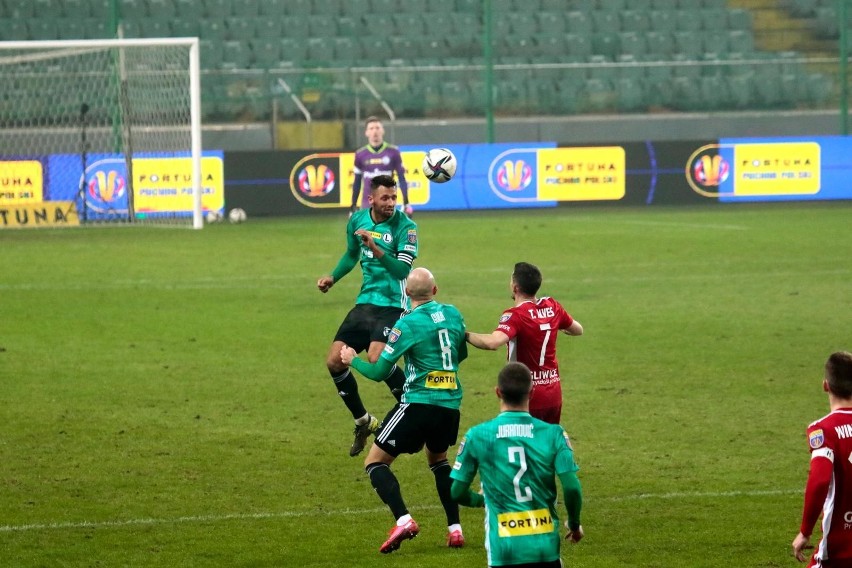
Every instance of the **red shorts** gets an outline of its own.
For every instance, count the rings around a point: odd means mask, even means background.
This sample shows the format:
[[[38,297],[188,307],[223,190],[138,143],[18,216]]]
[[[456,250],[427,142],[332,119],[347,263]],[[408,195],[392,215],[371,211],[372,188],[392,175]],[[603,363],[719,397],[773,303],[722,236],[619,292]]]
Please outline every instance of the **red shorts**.
[[[555,406],[536,408],[530,408],[530,414],[534,417],[552,424],[559,424],[561,419],[561,415],[562,405]]]

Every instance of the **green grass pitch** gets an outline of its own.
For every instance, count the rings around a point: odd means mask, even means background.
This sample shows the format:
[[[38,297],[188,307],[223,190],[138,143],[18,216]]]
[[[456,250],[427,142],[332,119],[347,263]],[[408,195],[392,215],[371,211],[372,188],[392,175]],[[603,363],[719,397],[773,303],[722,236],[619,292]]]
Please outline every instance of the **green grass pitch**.
[[[468,546],[458,551],[445,548],[445,523],[423,455],[403,456],[393,468],[422,534],[386,558],[377,551],[393,521],[363,474],[363,458],[348,458],[352,424],[323,366],[326,351],[361,282],[358,268],[325,296],[316,291],[315,279],[331,270],[343,250],[344,216],[259,220],[192,231],[137,228],[11,231],[0,233],[0,567],[144,566],[451,567],[485,566],[480,509],[461,511]],[[416,264],[430,268],[438,278],[439,300],[459,306],[471,331],[490,331],[509,300],[507,279],[516,260],[539,264],[546,278],[540,293],[557,297],[586,328],[584,337],[559,339],[565,391],[563,424],[573,437],[585,496],[583,543],[562,549],[566,567],[782,567],[795,565],[788,546],[797,531],[808,461],[804,427],[828,411],[821,385],[822,365],[831,351],[852,349],[852,202],[683,208],[581,208],[520,212],[419,214],[421,252]],[[460,370],[466,393],[462,411],[462,430],[498,411],[493,386],[505,353],[473,351]],[[369,410],[383,416],[392,401],[385,387],[361,379],[359,383]]]

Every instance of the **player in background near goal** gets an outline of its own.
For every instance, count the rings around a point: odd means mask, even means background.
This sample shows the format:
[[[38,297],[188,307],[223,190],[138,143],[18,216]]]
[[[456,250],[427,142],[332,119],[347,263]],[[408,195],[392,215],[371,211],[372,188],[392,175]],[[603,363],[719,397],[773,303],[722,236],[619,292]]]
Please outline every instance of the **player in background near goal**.
[[[806,486],[800,531],[792,543],[793,554],[800,563],[806,560],[803,550],[808,546],[815,523],[822,513],[822,537],[809,563],[808,567],[852,567],[852,470],[852,354],[848,352],[835,352],[826,361],[822,386],[828,395],[830,413],[807,427],[807,435],[811,455],[809,472]]]
[[[363,200],[359,200],[362,185],[367,187],[371,179],[379,175],[388,175],[392,177],[395,173],[403,200],[403,212],[410,217],[413,213],[413,209],[409,203],[407,182],[405,177],[401,154],[397,146],[389,144],[383,140],[385,132],[382,121],[378,117],[370,116],[365,120],[365,133],[368,143],[356,151],[354,159],[354,171],[355,177],[353,185],[350,215],[362,207],[369,207],[367,192],[365,190]]]
[[[535,387],[530,402],[530,413],[535,417],[553,424],[558,424],[561,418],[562,402],[561,378],[556,354],[557,332],[578,336],[583,334],[583,327],[552,297],[535,297],[542,283],[541,271],[535,266],[525,262],[520,262],[515,265],[510,281],[510,290],[515,306],[503,312],[495,329],[491,334],[467,333],[467,341],[477,348],[492,350],[508,344],[507,360],[524,363],[531,371]]]
[[[451,475],[453,482],[451,489],[453,497],[465,506],[487,506],[485,522],[487,562],[490,567],[502,566],[561,568],[560,551],[561,536],[556,506],[557,495],[555,477],[560,479],[567,512],[568,540],[577,543],[585,536],[580,521],[582,493],[572,448],[568,436],[560,426],[543,422],[529,415],[529,396],[533,387],[531,373],[524,364],[508,363],[499,373],[496,390],[500,403],[500,414],[494,419],[472,427],[463,438]],[[482,488],[481,495],[470,490],[470,486],[478,471]]]
[[[396,182],[391,176],[382,175],[371,178],[370,208],[358,211],[350,217],[346,229],[346,249],[331,274],[318,279],[317,284],[319,290],[325,294],[360,261],[363,278],[361,288],[354,307],[347,315],[338,330],[327,354],[326,363],[338,393],[355,420],[354,440],[350,449],[350,457],[362,452],[369,434],[376,432],[378,420],[366,410],[359,394],[357,382],[347,366],[340,359],[341,347],[348,345],[359,351],[367,350],[370,361],[376,361],[384,348],[389,331],[408,305],[408,298],[405,292],[405,282],[418,251],[417,225],[404,214],[396,209],[397,195]],[[405,376],[402,370],[395,366],[382,378],[398,401],[401,397]]]
[[[428,464],[434,476],[435,485],[447,519],[447,547],[458,548],[464,545],[458,505],[451,495],[450,467],[447,460],[447,449],[456,443],[458,434],[462,388],[458,375],[459,364],[467,357],[464,318],[454,306],[438,303],[434,299],[437,289],[433,275],[424,268],[415,268],[409,275],[407,290],[411,300],[411,310],[395,323],[383,352],[377,363],[369,364],[356,357],[354,349],[343,347],[341,359],[372,380],[380,380],[401,357],[405,356],[406,380],[403,398],[386,416],[364,463],[374,489],[396,519],[387,539],[380,547],[380,553],[391,553],[405,540],[413,538],[419,533],[419,526],[411,516],[403,500],[398,481],[390,468],[396,457],[403,453],[415,454],[424,448]]]

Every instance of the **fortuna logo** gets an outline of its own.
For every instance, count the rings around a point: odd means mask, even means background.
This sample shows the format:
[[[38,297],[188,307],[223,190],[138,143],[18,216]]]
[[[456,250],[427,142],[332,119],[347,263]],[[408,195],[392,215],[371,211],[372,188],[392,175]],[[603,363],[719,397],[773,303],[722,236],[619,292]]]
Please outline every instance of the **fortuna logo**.
[[[298,179],[298,185],[299,189],[303,194],[314,197],[320,197],[328,194],[335,188],[335,178],[333,170],[322,164],[318,165],[320,166],[308,165],[299,172]]]
[[[501,537],[510,537],[549,533],[555,531],[553,520],[548,509],[541,509],[530,511],[501,513],[497,515],[498,535]]]
[[[508,191],[519,191],[524,189],[530,185],[532,177],[532,168],[522,160],[518,160],[514,161],[506,160],[498,170],[497,175],[497,183]]]
[[[102,202],[111,202],[124,195],[125,189],[125,181],[116,170],[109,170],[109,172],[97,171],[89,183],[88,192],[91,197]]]
[[[693,166],[693,176],[696,181],[706,186],[718,186],[722,183],[727,180],[730,170],[728,162],[719,154],[712,156],[708,155],[704,155],[697,159]]]

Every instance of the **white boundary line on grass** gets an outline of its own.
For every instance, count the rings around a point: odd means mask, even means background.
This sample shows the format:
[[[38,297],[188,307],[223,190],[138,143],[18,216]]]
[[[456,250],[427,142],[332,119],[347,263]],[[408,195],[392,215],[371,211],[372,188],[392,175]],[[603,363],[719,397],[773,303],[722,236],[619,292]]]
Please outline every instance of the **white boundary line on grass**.
[[[10,533],[51,530],[98,528],[117,528],[129,526],[159,525],[193,523],[217,522],[235,520],[258,520],[313,516],[337,516],[369,514],[387,512],[385,506],[367,509],[353,509],[248,513],[240,513],[217,515],[186,516],[171,518],[143,518],[112,521],[89,521],[50,523],[40,523],[20,525],[0,525],[0,533]],[[693,492],[647,493],[632,495],[607,497],[600,499],[587,499],[586,501],[601,501],[620,502],[657,499],[720,498],[741,497],[753,497],[803,494],[804,489],[790,490],[773,490],[710,492]],[[416,506],[420,510],[442,508],[438,505]]]

